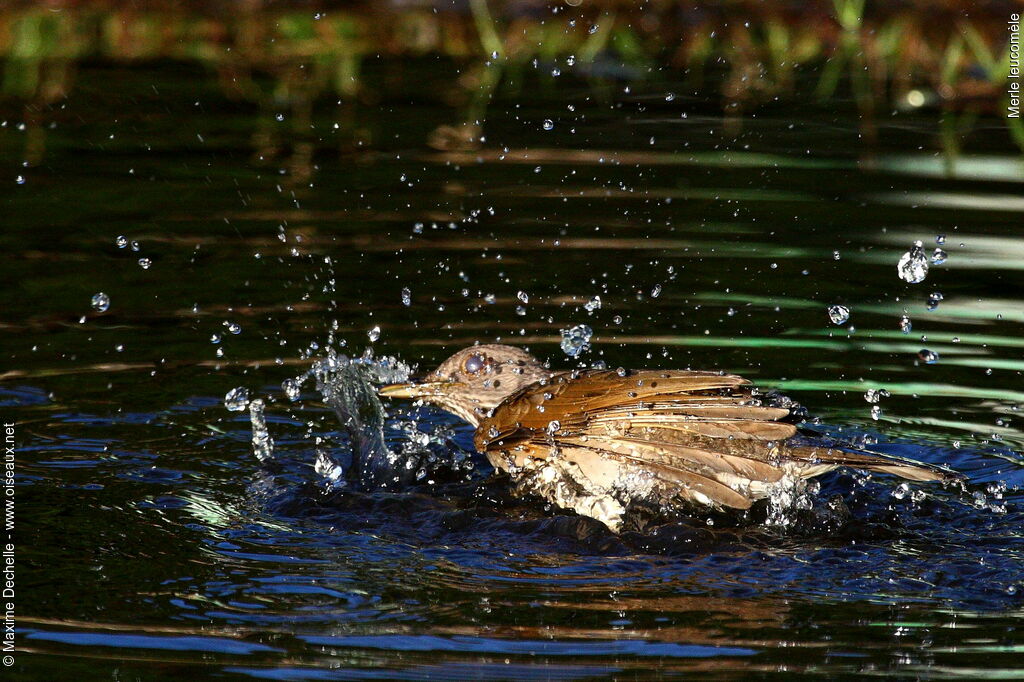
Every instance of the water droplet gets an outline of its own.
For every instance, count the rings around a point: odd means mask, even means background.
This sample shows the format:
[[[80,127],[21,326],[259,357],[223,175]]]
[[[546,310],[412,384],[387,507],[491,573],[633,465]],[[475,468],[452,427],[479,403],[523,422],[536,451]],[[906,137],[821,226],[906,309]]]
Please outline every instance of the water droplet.
[[[939,292],[932,292],[928,297],[926,305],[928,311],[932,311],[936,310],[939,304],[944,298],[943,294]]]
[[[833,259],[837,261],[841,259],[841,255],[839,251],[833,251]]]
[[[517,296],[518,300],[525,304],[529,303],[529,295],[524,291],[518,291]]]
[[[242,327],[237,323],[229,321],[224,321],[223,325],[231,334],[236,335],[240,334],[242,331]]]
[[[624,377],[626,376],[628,372],[622,367],[618,367],[616,370],[616,374],[620,377]]]
[[[140,243],[136,240],[132,240],[130,243],[130,247],[132,251],[137,252],[140,250]]]
[[[850,310],[848,307],[840,305],[833,305],[828,307],[828,315],[833,324],[841,325],[848,321],[850,317]]]
[[[91,305],[94,310],[101,313],[107,311],[110,305],[110,299],[108,295],[102,292],[100,292],[93,295],[91,299]]]
[[[570,357],[575,358],[585,351],[589,349],[589,343],[593,333],[592,329],[588,325],[581,324],[573,327],[567,330],[561,330],[562,337],[561,346],[562,350]]]
[[[890,393],[885,389],[870,389],[864,393],[864,398],[868,403],[877,404],[881,399],[890,397]]]
[[[296,379],[290,378],[284,380],[281,386],[283,391],[289,399],[291,401],[296,401],[300,396],[301,391],[299,382]]]
[[[873,420],[877,421],[881,415],[882,411],[880,405],[873,405],[870,410],[870,415]]]
[[[658,284],[653,287],[651,293],[651,297],[656,298],[661,295],[662,289],[662,284]]]
[[[403,305],[407,307],[411,306],[411,291],[408,287],[404,287],[401,291],[401,301]]]
[[[585,310],[592,313],[602,307],[602,301],[600,296],[595,295],[586,303],[584,305]]]
[[[931,263],[935,265],[940,265],[946,262],[948,258],[947,252],[940,248],[936,248],[933,252],[931,258]]]
[[[926,278],[929,266],[928,260],[922,246],[922,242],[918,239],[909,251],[903,254],[898,263],[897,268],[900,278],[909,283],[920,283]]]
[[[138,259],[138,264],[142,269],[147,270],[151,267],[152,263],[151,259],[146,257]]]
[[[238,412],[244,411],[249,404],[250,400],[248,389],[243,387],[236,387],[227,392],[224,399],[224,405],[229,411]]]
[[[547,430],[548,434],[553,435],[559,431],[561,427],[560,422],[556,420],[551,420],[547,426]]]
[[[912,323],[910,318],[906,315],[902,315],[899,321],[899,327],[903,334],[909,334],[912,330]]]
[[[907,497],[910,492],[910,485],[904,482],[895,487],[892,492],[892,496],[897,499],[901,500]]]
[[[379,326],[375,326],[366,333],[371,343],[379,340],[381,334],[381,330]]]
[[[918,355],[919,359],[927,364],[934,364],[938,362],[939,358],[939,354],[936,352],[927,349],[923,349],[919,351]]]
[[[118,248],[123,249],[127,247],[129,243],[127,237],[123,235],[120,235],[116,237],[115,243]]]
[[[262,399],[255,399],[249,405],[250,417],[252,432],[252,442],[254,455],[261,461],[266,461],[271,458],[273,453],[274,443],[267,428],[264,413],[264,403]]]
[[[543,121],[542,127],[546,131],[550,131],[554,129],[554,125],[553,120],[547,119]]]
[[[500,433],[499,431],[495,426],[491,425],[487,432],[489,438],[497,438]]]
[[[26,181],[26,180],[25,176],[19,175],[15,177],[16,184],[20,185],[24,185]]]
[[[936,244],[940,245],[944,244],[946,240],[946,236],[943,234],[941,234],[936,236]]]

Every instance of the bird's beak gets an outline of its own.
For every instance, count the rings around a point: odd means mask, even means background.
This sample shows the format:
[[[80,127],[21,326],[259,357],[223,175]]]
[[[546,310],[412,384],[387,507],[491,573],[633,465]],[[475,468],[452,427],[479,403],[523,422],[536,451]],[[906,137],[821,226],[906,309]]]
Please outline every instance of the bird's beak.
[[[402,398],[409,399],[422,398],[440,394],[444,382],[434,381],[413,381],[415,382],[392,384],[383,386],[379,388],[378,392],[380,396],[391,398]]]

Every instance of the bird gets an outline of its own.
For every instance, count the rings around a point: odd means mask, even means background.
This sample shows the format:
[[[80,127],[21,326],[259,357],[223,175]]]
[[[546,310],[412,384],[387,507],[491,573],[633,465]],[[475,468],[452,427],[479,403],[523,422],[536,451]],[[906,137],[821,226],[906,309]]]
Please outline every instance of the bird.
[[[777,489],[844,467],[895,475],[913,481],[957,481],[957,472],[938,466],[869,451],[801,430],[799,406],[783,396],[762,392],[741,376],[717,371],[596,369],[553,370],[522,348],[498,344],[483,344],[461,349],[419,380],[381,386],[378,392],[383,397],[413,399],[438,406],[475,427],[474,446],[497,469],[510,475],[518,493],[538,496],[562,508],[596,519],[618,533],[631,508],[675,509],[687,505],[725,510],[745,510]]]

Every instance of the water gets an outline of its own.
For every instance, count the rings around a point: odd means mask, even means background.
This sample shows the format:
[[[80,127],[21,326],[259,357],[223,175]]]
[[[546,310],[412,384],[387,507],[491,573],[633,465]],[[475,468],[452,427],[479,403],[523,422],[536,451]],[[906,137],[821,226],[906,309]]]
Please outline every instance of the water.
[[[852,103],[772,108],[737,123],[679,82],[592,86],[567,74],[519,92],[498,90],[487,110],[483,146],[426,147],[425,139],[464,115],[434,85],[457,80],[453,65],[428,61],[403,72],[384,60],[364,64],[363,78],[379,85],[376,105],[311,108],[306,131],[227,98],[207,72],[186,65],[82,63],[66,103],[48,109],[43,161],[23,169],[27,132],[0,127],[0,158],[12,181],[0,186],[6,225],[0,399],[4,419],[17,422],[18,672],[26,678],[308,678],[569,679],[688,673],[724,677],[779,671],[892,676],[1010,676],[1019,674],[1024,606],[1024,383],[1024,272],[1020,157],[996,128],[973,139],[957,159],[938,154],[936,119],[926,112],[879,119],[876,147],[863,140]],[[593,521],[515,497],[472,447],[471,429],[434,409],[392,403],[380,414],[365,395],[324,397],[305,373],[332,353],[362,359],[365,345],[428,370],[454,350],[478,340],[525,344],[554,366],[689,367],[735,371],[805,404],[820,431],[883,451],[954,467],[969,477],[964,491],[845,472],[832,474],[783,517],[764,507],[745,518],[706,512],[617,536]],[[942,244],[948,261],[913,258],[912,276],[926,269],[928,290],[892,275],[914,242]],[[841,300],[856,327],[832,325],[826,311]],[[358,414],[357,443],[342,425],[350,405],[371,406]],[[344,391],[365,391],[364,379],[333,377]],[[7,100],[3,118],[19,122],[23,111]],[[252,430],[250,411],[261,413],[266,432]],[[97,291],[109,297],[109,307],[88,306]],[[928,312],[930,292],[942,291],[942,303]]]

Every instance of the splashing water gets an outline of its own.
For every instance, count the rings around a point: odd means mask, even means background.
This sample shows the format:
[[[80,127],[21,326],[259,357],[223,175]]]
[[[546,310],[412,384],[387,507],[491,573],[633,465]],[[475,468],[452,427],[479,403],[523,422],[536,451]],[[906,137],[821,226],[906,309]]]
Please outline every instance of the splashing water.
[[[225,408],[234,412],[240,412],[245,410],[249,403],[249,390],[243,387],[237,387],[227,392],[224,399]]]
[[[865,392],[864,397],[866,402],[874,404],[878,403],[881,399],[890,397],[890,392],[885,389],[870,389]]]
[[[929,262],[924,250],[922,242],[919,240],[914,243],[911,249],[903,254],[898,263],[897,268],[900,278],[909,283],[919,283],[925,280],[929,267]]]
[[[267,428],[264,412],[265,405],[263,400],[258,398],[249,402],[249,409],[252,428],[252,442],[254,454],[260,462],[265,462],[271,459],[273,455],[274,443]]]
[[[850,310],[848,307],[840,305],[833,305],[828,308],[828,314],[831,321],[837,325],[841,325],[848,321],[850,316]]]
[[[590,340],[593,334],[593,330],[588,325],[580,324],[566,330],[561,330],[562,337],[561,348],[566,355],[572,358],[576,358],[584,352],[589,349]]]
[[[102,291],[92,296],[91,301],[91,307],[98,312],[105,312],[109,309],[110,303],[110,299],[108,295]]]
[[[411,481],[409,468],[399,466],[403,458],[387,449],[384,437],[385,412],[371,382],[392,383],[407,381],[411,368],[390,357],[375,359],[369,351],[361,358],[352,359],[328,349],[327,356],[316,360],[307,375],[313,377],[325,403],[334,410],[340,422],[350,434],[356,478],[361,486],[368,488],[392,488]]]

